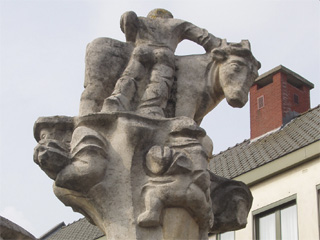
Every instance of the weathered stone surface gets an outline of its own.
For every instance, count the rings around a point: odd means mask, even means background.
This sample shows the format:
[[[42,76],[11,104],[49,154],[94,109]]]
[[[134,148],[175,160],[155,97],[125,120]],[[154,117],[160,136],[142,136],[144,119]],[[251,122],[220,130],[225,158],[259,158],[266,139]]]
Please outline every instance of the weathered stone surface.
[[[257,75],[259,64],[252,55],[248,40],[237,44],[227,42],[188,22],[172,18],[171,12],[161,9],[157,9],[150,12],[147,18],[139,17],[133,12],[126,12],[121,19],[121,29],[125,33],[127,42],[104,38],[96,39],[88,45],[86,55],[85,89],[81,97],[79,117],[60,116],[39,118],[35,124],[34,135],[39,144],[35,147],[34,160],[48,176],[54,180],[54,193],[66,205],[83,214],[103,231],[109,239],[207,239],[208,232],[219,232],[243,228],[253,199],[249,190],[244,184],[216,176],[207,170],[208,159],[212,153],[212,142],[203,129],[199,126],[204,116],[225,97],[232,107],[241,107],[246,103],[249,88]],[[206,54],[180,57],[174,56],[174,50],[182,39],[189,39],[204,47]]]
[[[65,141],[70,143],[68,147],[56,149],[63,143],[58,140],[49,137],[55,136],[54,132],[56,128],[49,129],[50,124],[41,126],[50,133],[45,143],[51,147],[45,149],[41,141],[35,152],[39,154],[35,161],[47,172],[47,164],[43,164],[42,155],[46,154],[50,156],[65,156],[51,158],[50,172],[59,173],[51,176],[55,181],[55,193],[64,203],[83,213],[113,238],[136,235],[138,239],[144,232],[145,227],[160,228],[163,210],[168,207],[182,207],[187,209],[206,234],[214,219],[211,209],[209,172],[207,170],[207,160],[210,149],[206,149],[202,146],[203,141],[208,141],[204,130],[197,126],[193,120],[185,117],[170,119],[152,119],[130,113],[105,113],[74,118],[74,131],[71,139]],[[139,224],[133,232],[128,232],[129,228],[119,234],[119,226],[127,226],[135,222]],[[38,125],[43,122],[36,124],[39,134],[43,132]],[[52,122],[57,121],[54,116]],[[61,122],[64,118],[58,117]]]
[[[166,208],[165,211],[163,219],[163,239],[167,240],[174,239],[178,240],[193,239],[200,239],[199,227],[197,224],[187,211],[182,208]]]
[[[248,187],[244,183],[237,181],[227,179],[215,175],[209,171],[211,184],[210,188],[212,204],[212,209],[214,216],[214,223],[210,230],[211,233],[216,233],[229,231],[242,229],[246,226],[248,213],[251,209],[253,197]]]
[[[225,98],[232,107],[243,107],[247,101],[249,89],[257,75],[257,71],[259,64],[251,54],[249,42],[245,40],[238,44],[229,44],[223,39],[221,46],[206,54],[187,56],[175,56],[175,67],[176,71],[173,78],[172,88],[169,92],[166,106],[163,110],[166,117],[186,116],[192,118],[199,124],[205,115],[209,112]],[[80,115],[103,111],[102,109],[103,101],[110,96],[113,89],[116,84],[116,80],[120,79],[124,66],[128,63],[133,47],[131,43],[123,43],[116,40],[105,38],[99,38],[90,43],[87,48],[86,61],[86,74],[85,89],[81,97],[80,110]],[[135,111],[137,107],[137,100],[131,102],[131,108],[126,110]],[[115,48],[116,53],[119,49],[123,48],[126,54],[117,55],[111,50]],[[140,99],[143,89],[138,91],[140,95],[135,95],[136,99]],[[140,88],[146,87],[141,84]]]

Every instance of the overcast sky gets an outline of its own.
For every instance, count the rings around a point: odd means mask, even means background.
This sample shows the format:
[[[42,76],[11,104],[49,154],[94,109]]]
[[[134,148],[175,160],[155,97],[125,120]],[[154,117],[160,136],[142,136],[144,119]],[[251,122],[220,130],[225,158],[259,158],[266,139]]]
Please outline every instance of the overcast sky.
[[[52,180],[47,177],[33,161],[33,149],[36,145],[33,135],[33,124],[39,116],[63,115],[74,116],[78,114],[79,100],[83,89],[85,48],[88,43],[97,37],[108,37],[124,41],[124,36],[119,27],[120,15],[129,10],[133,10],[140,16],[146,16],[153,8],[164,8],[172,12],[175,18],[184,19],[206,29],[215,36],[226,39],[230,42],[238,42],[245,38],[250,40],[253,54],[262,63],[261,74],[281,64],[315,84],[315,88],[311,92],[311,107],[319,105],[320,53],[320,4],[319,0],[283,1],[246,1],[211,0],[181,1],[176,0],[162,1],[147,0],[143,1],[123,0],[109,1],[87,0],[0,0],[0,157],[1,161],[0,184],[0,215],[10,219],[38,237],[62,221],[69,223],[80,218],[80,214],[73,213],[71,208],[64,206],[54,195],[52,189]],[[214,142],[216,154],[250,137],[249,113],[249,104],[241,109],[233,109],[224,101],[206,117],[202,125]],[[180,55],[203,53],[202,48],[191,43],[182,43],[175,52]]]

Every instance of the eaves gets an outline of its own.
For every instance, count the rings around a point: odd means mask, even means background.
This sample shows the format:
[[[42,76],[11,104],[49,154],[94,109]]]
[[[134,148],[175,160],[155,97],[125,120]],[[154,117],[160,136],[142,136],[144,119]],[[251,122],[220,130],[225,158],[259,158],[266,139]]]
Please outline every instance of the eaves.
[[[291,169],[308,161],[310,161],[320,156],[320,140],[315,142],[297,150],[275,160],[245,173],[234,178],[234,180],[241,181],[251,187],[256,184],[288,170]]]

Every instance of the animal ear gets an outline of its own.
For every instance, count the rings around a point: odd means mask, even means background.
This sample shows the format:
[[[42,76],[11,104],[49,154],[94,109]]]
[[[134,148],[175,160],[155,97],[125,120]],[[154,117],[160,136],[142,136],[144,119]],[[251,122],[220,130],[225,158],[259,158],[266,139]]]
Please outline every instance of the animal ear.
[[[261,64],[258,60],[257,62],[257,69],[259,70],[261,68]]]
[[[227,54],[224,50],[220,49],[214,49],[210,52],[212,53],[212,58],[217,61],[222,61],[226,60],[227,56]]]

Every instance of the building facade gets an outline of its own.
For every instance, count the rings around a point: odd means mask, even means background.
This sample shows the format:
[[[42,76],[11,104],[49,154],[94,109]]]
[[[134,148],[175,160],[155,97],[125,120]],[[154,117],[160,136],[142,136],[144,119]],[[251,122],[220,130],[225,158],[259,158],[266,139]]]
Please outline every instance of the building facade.
[[[251,138],[213,157],[210,166],[211,170],[218,175],[242,181],[249,186],[254,198],[252,207],[248,217],[248,223],[246,228],[235,232],[230,232],[212,236],[211,239],[232,240],[268,239],[312,240],[319,239],[319,230],[320,148],[320,106],[310,110],[310,96],[309,92],[314,86],[302,77],[282,66],[278,66],[259,77],[251,88],[250,95]]]

